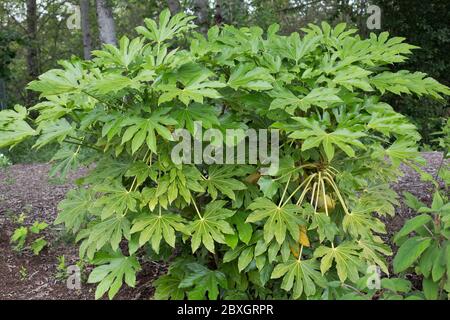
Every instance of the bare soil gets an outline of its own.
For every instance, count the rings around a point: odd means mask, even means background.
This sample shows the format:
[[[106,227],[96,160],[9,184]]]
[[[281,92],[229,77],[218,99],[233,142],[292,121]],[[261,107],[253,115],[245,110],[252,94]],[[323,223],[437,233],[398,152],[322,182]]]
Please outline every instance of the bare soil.
[[[66,260],[66,265],[73,265],[79,260],[77,247],[73,243],[73,239],[59,227],[52,224],[57,214],[57,205],[74,185],[75,179],[85,173],[84,169],[72,175],[65,181],[48,177],[49,165],[45,164],[20,164],[4,169],[0,169],[0,299],[94,299],[95,286],[83,283],[80,290],[69,290],[66,285],[66,281],[57,277],[58,257],[64,255]],[[25,224],[31,224],[35,221],[46,221],[50,226],[43,232],[49,244],[38,256],[27,250],[20,252],[15,251],[10,243],[10,238],[17,225],[16,219],[22,213],[26,214]],[[150,261],[140,261],[143,268],[139,275],[136,288],[123,288],[115,299],[150,299],[153,293],[152,281],[160,275],[165,272],[165,266],[161,263]],[[420,177],[413,169],[403,167],[404,174],[393,187],[401,195],[405,190],[417,196],[425,203],[431,203],[433,188],[432,184],[420,181]],[[415,213],[404,205],[403,200],[396,210],[396,217],[384,219],[388,233],[384,238],[388,239],[403,226],[404,221],[412,217]],[[436,152],[422,153],[427,162],[424,170],[435,177],[442,162],[443,154]],[[85,278],[91,267],[87,266],[83,271]]]

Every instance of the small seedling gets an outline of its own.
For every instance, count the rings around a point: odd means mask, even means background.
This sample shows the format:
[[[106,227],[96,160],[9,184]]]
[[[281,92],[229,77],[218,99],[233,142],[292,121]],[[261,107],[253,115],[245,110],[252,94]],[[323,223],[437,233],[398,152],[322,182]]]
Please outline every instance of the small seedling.
[[[35,221],[32,226],[28,227],[24,226],[23,225],[15,229],[14,233],[11,237],[10,241],[12,244],[15,243],[14,249],[17,251],[23,251],[26,247],[26,243],[29,238],[30,233],[37,235],[42,231],[47,228],[48,224],[44,222]],[[47,244],[47,242],[44,237],[40,237],[33,240],[29,246],[35,255],[38,255]],[[22,213],[17,220],[18,223],[23,224],[26,216]]]
[[[28,277],[28,272],[26,268],[27,267],[21,266],[19,270],[20,280],[23,281],[27,279]]]
[[[56,268],[57,270],[55,277],[59,280],[63,280],[67,278],[67,267],[64,254],[61,256],[57,257],[58,263]]]

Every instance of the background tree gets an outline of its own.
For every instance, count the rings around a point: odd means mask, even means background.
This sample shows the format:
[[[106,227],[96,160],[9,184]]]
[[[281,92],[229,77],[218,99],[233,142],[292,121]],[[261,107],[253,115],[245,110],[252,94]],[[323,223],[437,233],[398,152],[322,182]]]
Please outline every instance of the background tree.
[[[27,32],[27,59],[28,81],[31,81],[37,78],[40,73],[38,55],[38,51],[37,22],[38,18],[37,13],[37,5],[36,0],[27,0],[26,4],[27,12],[26,18]],[[27,103],[32,103],[36,98],[36,94],[28,90],[27,99]]]
[[[103,43],[116,45],[117,43],[116,30],[113,16],[112,9],[110,5],[107,0],[96,0],[96,5],[98,24],[100,36],[100,41]]]
[[[382,30],[389,31],[392,35],[404,37],[411,43],[419,47],[409,61],[399,67],[406,68],[412,68],[427,73],[431,76],[447,86],[450,84],[450,0],[435,0],[424,3],[418,0],[378,0],[373,2],[382,8]],[[450,100],[439,102],[423,97],[416,99],[408,97],[391,97],[389,102],[400,112],[410,116],[419,127],[425,143],[430,144],[435,137],[431,133],[438,131],[442,125],[442,121],[450,116]]]
[[[167,0],[167,4],[172,15],[174,15],[179,12],[181,11],[181,6],[179,0]]]
[[[211,10],[209,6],[209,1],[207,0],[194,0],[193,3],[194,14],[197,16],[196,23],[198,26],[198,30],[204,34],[206,34],[211,22],[210,19],[211,14]]]
[[[92,45],[91,34],[89,18],[89,0],[80,0],[80,5],[81,23],[81,27],[83,38],[83,40],[84,58],[88,60],[91,58]]]
[[[281,35],[299,31],[309,23],[318,23],[326,21],[333,25],[343,21],[360,28],[360,32],[364,37],[373,31],[366,28],[368,0],[226,0],[84,0],[9,0],[0,2],[0,21],[2,29],[24,40],[20,46],[16,41],[11,42],[16,57],[8,62],[8,67],[11,71],[9,79],[5,83],[9,107],[18,102],[27,105],[26,84],[39,73],[57,66],[57,61],[75,56],[89,58],[90,49],[99,49],[102,43],[114,43],[123,35],[136,36],[135,27],[142,25],[145,18],[157,18],[160,12],[168,6],[173,13],[181,11],[198,16],[197,23],[199,27],[196,31],[205,32],[209,26],[229,24],[237,26],[256,25],[265,28],[274,23],[279,23]],[[408,42],[421,47],[405,67],[425,72],[444,83],[449,85],[450,63],[449,47],[450,39],[449,20],[450,2],[446,0],[437,0],[424,4],[416,0],[376,0],[369,2],[378,5],[382,8],[382,29],[374,32],[388,31],[393,35],[406,37]],[[426,143],[430,143],[433,138],[432,132],[437,131],[444,117],[448,117],[449,103],[439,103],[423,98],[396,97],[388,99],[395,109],[410,116],[420,127]],[[67,4],[80,5],[82,29],[70,29],[66,27],[67,20],[73,12],[67,11]],[[89,4],[92,10],[86,11]],[[101,14],[97,17],[99,6]]]

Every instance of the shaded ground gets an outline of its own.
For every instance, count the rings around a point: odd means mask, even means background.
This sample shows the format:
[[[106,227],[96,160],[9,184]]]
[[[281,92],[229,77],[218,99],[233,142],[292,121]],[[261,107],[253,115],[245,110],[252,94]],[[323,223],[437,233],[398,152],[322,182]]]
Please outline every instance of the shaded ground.
[[[52,223],[56,216],[56,207],[73,184],[74,179],[83,174],[82,170],[69,178],[69,182],[65,183],[57,179],[48,179],[49,166],[45,164],[28,164],[24,165],[15,165],[7,169],[0,169],[0,299],[94,299],[95,286],[83,284],[81,290],[67,290],[65,279],[57,279],[57,257],[64,255],[66,260],[66,265],[75,264],[78,260],[78,250],[73,245],[70,237]],[[29,250],[19,253],[13,250],[9,240],[14,230],[18,226],[15,222],[18,215],[23,212],[27,215],[25,224],[29,224],[35,221],[46,221],[50,226],[44,233],[50,245],[43,250],[39,256],[34,256]],[[164,266],[158,263],[149,261],[141,261],[143,270],[139,275],[136,289],[124,288],[115,298],[120,299],[148,299],[153,295],[152,280],[164,272]],[[433,190],[432,184],[421,182],[418,174],[409,168],[403,168],[405,174],[393,188],[400,194],[406,190],[417,196],[425,203],[430,203]],[[389,237],[401,228],[405,220],[411,217],[415,214],[402,203],[396,210],[396,217],[385,219]],[[431,152],[422,154],[429,164],[423,169],[434,177],[442,162],[442,153]],[[85,269],[83,273],[87,274],[90,269]]]
[[[58,203],[62,200],[69,189],[73,187],[72,181],[84,173],[81,171],[69,177],[69,182],[64,183],[58,179],[52,179],[48,177],[49,166],[45,164],[26,164],[22,165],[15,165],[6,169],[0,169],[0,299],[94,299],[95,286],[83,283],[80,290],[68,290],[66,284],[66,280],[57,277],[58,257],[64,255],[67,267],[79,261],[78,250],[73,244],[71,236],[62,231],[61,227],[51,225],[57,214],[56,209]],[[16,221],[19,213],[24,213],[26,217],[24,225],[29,225],[36,221],[45,221],[50,225],[44,232],[45,237],[49,244],[37,257],[29,249],[21,252],[14,251],[10,243],[10,237],[18,225]],[[138,277],[137,289],[126,288],[117,295],[116,299],[147,299],[152,296],[153,292],[151,281],[165,270],[163,266],[155,262],[141,261],[142,269]],[[86,277],[90,269],[86,268],[82,274]]]

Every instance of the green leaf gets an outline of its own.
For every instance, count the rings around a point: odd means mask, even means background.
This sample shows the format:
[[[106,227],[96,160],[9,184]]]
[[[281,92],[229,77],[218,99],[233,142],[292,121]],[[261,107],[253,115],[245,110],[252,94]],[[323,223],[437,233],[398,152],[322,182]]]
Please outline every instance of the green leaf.
[[[193,286],[194,288],[188,292],[188,296],[190,300],[201,300],[205,299],[207,292],[209,300],[216,300],[219,295],[219,288],[223,288],[225,289],[228,287],[226,277],[222,272],[218,271],[214,271],[210,270],[204,266],[197,263],[190,263],[185,266],[190,271],[189,275],[182,280],[178,288],[188,288]]]
[[[397,243],[399,239],[409,234],[414,231],[415,231],[432,220],[430,216],[425,214],[424,214],[417,216],[407,221],[399,231],[398,231],[393,240],[396,244]]]
[[[47,97],[51,96],[77,92],[81,89],[80,82],[83,77],[83,68],[81,62],[72,63],[64,60],[61,64],[66,69],[62,70],[51,70],[39,76],[39,80],[32,81],[28,86],[27,89],[39,92],[41,92],[41,96]]]
[[[319,268],[318,263],[314,260],[292,260],[292,259],[285,263],[278,264],[274,269],[271,276],[272,279],[277,279],[283,277],[281,288],[287,291],[291,291],[293,288],[293,298],[296,299],[300,298],[304,291],[306,296],[311,296],[315,294],[317,290],[317,286],[324,288],[328,285],[325,279],[318,270]]]
[[[119,74],[107,74],[101,78],[91,82],[86,90],[94,94],[105,95],[109,93],[116,93],[121,90],[127,88],[131,87],[135,87],[135,83],[130,78],[123,76]]]
[[[184,223],[184,219],[180,215],[163,212],[159,215],[153,214],[143,214],[134,220],[130,233],[140,232],[139,237],[139,245],[141,246],[149,240],[155,253],[159,253],[160,240],[164,238],[164,239],[171,247],[175,248],[175,244],[176,236],[175,231],[179,231],[187,233]]]
[[[103,195],[97,199],[94,205],[101,208],[101,217],[103,220],[108,218],[114,214],[118,215],[123,214],[127,211],[131,211],[135,212],[137,209],[137,202],[140,196],[138,192],[133,191],[129,191],[120,184],[113,184],[111,185],[99,185],[95,187],[95,191],[102,193]]]
[[[338,275],[341,282],[344,283],[348,277],[352,282],[356,282],[359,279],[358,268],[361,262],[360,259],[360,255],[358,246],[352,243],[347,241],[342,243],[335,247],[330,248],[328,247],[322,246],[316,249],[314,253],[314,257],[321,257],[321,263],[320,268],[323,275],[331,268],[333,261],[335,261]]]
[[[267,198],[257,198],[247,209],[254,211],[248,217],[246,221],[252,223],[264,220],[266,220],[264,226],[264,238],[267,244],[275,237],[277,242],[281,245],[285,240],[286,236],[286,232],[288,230],[293,239],[299,239],[299,225],[303,225],[304,223],[303,219],[299,216],[303,209],[299,206],[291,204],[287,204],[280,207]]]
[[[122,67],[126,69],[137,59],[142,52],[144,45],[142,38],[136,38],[131,41],[125,36],[120,39],[118,49],[116,46],[109,44],[105,44],[102,50],[94,50],[92,55],[99,57],[96,61],[100,61],[104,64],[113,64]],[[110,86],[113,90],[117,91],[121,89],[114,89]],[[120,81],[118,84],[120,87]]]
[[[432,239],[428,238],[416,237],[412,237],[403,243],[399,249],[393,261],[394,271],[395,273],[399,273],[404,271],[413,265],[424,251],[430,246]]]
[[[80,256],[82,257],[86,256],[91,259],[93,258],[95,253],[101,250],[104,246],[108,244],[115,250],[119,249],[119,245],[123,238],[129,240],[131,236],[130,233],[130,222],[125,216],[115,216],[106,220],[89,225],[87,228],[80,231],[77,236],[76,241],[83,240],[80,247]]]
[[[57,142],[61,143],[67,136],[74,132],[74,128],[64,119],[61,119],[53,123],[47,123],[43,128],[38,139],[33,147],[39,149],[48,144],[53,142]],[[41,127],[44,125],[42,124],[39,126]]]
[[[405,204],[412,209],[416,211],[417,211],[421,208],[426,206],[423,202],[419,201],[417,197],[413,196],[411,193],[407,192],[403,192],[404,200]]]
[[[389,275],[389,271],[385,260],[385,256],[392,256],[392,251],[388,245],[384,244],[382,240],[378,237],[373,237],[373,239],[360,239],[357,243],[360,248],[362,248],[361,257],[364,257],[368,262],[373,263],[379,266],[383,272]]]
[[[338,84],[351,91],[353,91],[355,87],[362,90],[368,92],[373,90],[369,83],[369,80],[367,76],[371,74],[372,72],[353,65],[348,67],[337,72],[334,79],[332,81],[333,83]]]
[[[136,28],[136,31],[147,38],[158,43],[161,43],[168,40],[178,36],[180,34],[194,27],[194,25],[189,23],[192,20],[196,18],[193,16],[187,16],[185,13],[181,12],[171,17],[169,9],[165,9],[160,13],[159,17],[159,21],[158,25],[153,19],[144,19],[147,28],[141,27]]]
[[[225,240],[224,235],[235,233],[229,223],[224,220],[234,215],[234,211],[223,208],[227,202],[222,200],[211,202],[206,206],[205,211],[201,218],[199,218],[190,223],[188,227],[189,232],[192,234],[191,245],[193,253],[198,249],[201,243],[205,246],[207,250],[214,253],[214,249],[215,247],[214,242],[225,244]]]
[[[346,153],[350,157],[355,157],[355,152],[351,146],[357,147],[361,149],[365,149],[365,146],[357,139],[367,135],[362,132],[353,132],[347,129],[337,129],[336,131],[329,133],[322,129],[317,122],[309,122],[302,118],[295,118],[295,120],[299,121],[302,126],[308,127],[305,129],[295,131],[289,135],[290,138],[304,140],[302,147],[302,151],[305,151],[315,147],[322,145],[329,162],[333,159],[335,151],[334,146],[336,146]]]
[[[0,111],[0,148],[9,146],[13,146],[21,142],[27,138],[36,135],[37,133],[25,120],[27,116],[27,110],[22,106],[16,105],[13,110],[6,110]]]
[[[59,224],[64,223],[66,229],[75,233],[79,230],[82,225],[87,219],[88,214],[93,204],[94,198],[94,192],[90,189],[86,189],[82,188],[80,189],[76,189],[70,190],[67,194],[65,199],[58,204],[58,209],[59,213],[54,223]]]
[[[233,70],[230,76],[228,81],[228,85],[232,88],[236,90],[240,88],[248,89],[258,91],[262,91],[272,89],[272,83],[274,79],[270,74],[269,70],[261,67],[257,67],[250,65],[239,64],[237,68]]]
[[[444,85],[441,84],[432,78],[426,77],[425,73],[418,72],[412,73],[406,70],[402,70],[395,73],[389,72],[387,71],[377,75],[370,79],[371,84],[375,86],[381,93],[388,91],[398,95],[405,93],[408,94],[415,93],[419,96],[428,95],[438,99],[443,99],[442,94],[450,95],[450,89]]]
[[[239,272],[242,272],[250,263],[253,259],[253,247],[249,247],[245,249],[244,249],[240,255],[238,261],[238,266]]]
[[[164,275],[155,280],[153,284],[156,289],[154,295],[154,300],[183,300],[185,297],[185,290],[178,287],[183,279],[175,275],[169,274],[171,275]]]
[[[236,200],[235,191],[247,189],[244,183],[232,177],[235,175],[235,166],[211,166],[208,171],[208,176],[206,180],[201,181],[201,185],[205,188],[214,201],[218,196],[218,192],[222,193],[231,199]]]
[[[30,247],[35,255],[39,255],[39,254],[43,248],[47,245],[47,241],[43,238],[45,237],[41,237],[35,240],[34,240]]]
[[[35,221],[31,227],[29,229],[31,232],[35,234],[39,234],[40,232],[48,227],[48,224],[44,222],[41,222]]]
[[[88,278],[88,283],[99,283],[95,293],[95,298],[99,300],[108,290],[108,295],[109,299],[113,299],[123,284],[124,281],[129,287],[134,287],[136,282],[136,273],[141,269],[138,260],[133,256],[123,256],[121,252],[117,252],[112,255],[104,254],[98,254],[94,260],[94,264],[100,265],[93,269]]]
[[[192,100],[203,105],[204,98],[216,99],[221,98],[221,94],[216,89],[225,87],[227,85],[219,81],[213,81],[209,79],[214,74],[209,70],[192,63],[188,63],[180,67],[174,79],[168,84],[161,84],[157,87],[162,93],[158,100],[158,105],[159,105],[165,102],[171,101],[177,97],[183,103],[188,106]],[[187,73],[191,76],[186,79],[186,74],[183,73]],[[181,88],[177,83],[177,82],[181,82]]]
[[[195,129],[194,122],[198,121],[202,123],[203,128],[209,129],[216,125],[219,126],[220,124],[218,118],[217,110],[211,106],[197,104],[193,104],[189,106],[184,108],[174,110],[170,115],[177,121],[180,128],[186,128],[193,136],[195,133]]]
[[[299,109],[303,111],[308,111],[311,106],[318,106],[324,109],[330,107],[334,104],[342,102],[342,100],[337,95],[340,89],[322,87],[313,89],[305,96],[296,97],[292,92],[287,89],[278,87],[269,94],[275,98],[270,105],[270,109],[282,109],[294,116],[296,110]]]
[[[165,140],[170,141],[174,141],[170,130],[165,126],[175,125],[177,121],[166,115],[170,111],[167,109],[160,109],[154,112],[148,118],[131,118],[124,121],[123,126],[128,126],[122,137],[122,144],[126,143],[131,140],[132,153],[134,154],[143,144],[145,142],[150,150],[155,153],[157,153],[157,138],[156,133]]]
[[[22,226],[15,229],[11,237],[10,242],[13,243],[17,243],[16,248],[20,250],[24,247],[26,239],[28,234],[28,230],[26,227]]]
[[[439,296],[439,282],[435,282],[431,279],[428,278],[424,278],[422,282],[423,290],[425,297],[428,300],[437,300]]]
[[[142,161],[137,161],[133,163],[125,174],[126,177],[135,177],[136,179],[136,186],[140,186],[147,178],[151,177],[153,181],[157,179],[157,172],[155,168]]]
[[[404,279],[398,278],[385,278],[381,279],[381,284],[382,288],[390,290],[394,292],[397,292],[406,293],[410,292],[411,288],[412,285],[410,281]]]

